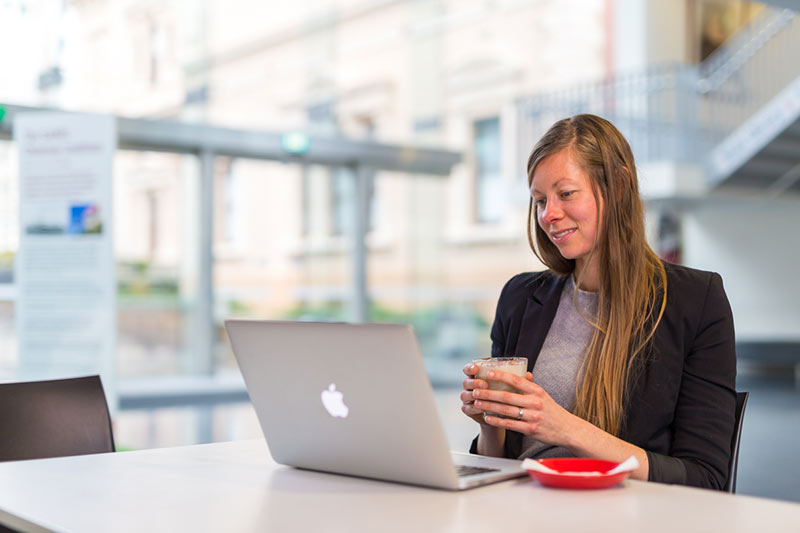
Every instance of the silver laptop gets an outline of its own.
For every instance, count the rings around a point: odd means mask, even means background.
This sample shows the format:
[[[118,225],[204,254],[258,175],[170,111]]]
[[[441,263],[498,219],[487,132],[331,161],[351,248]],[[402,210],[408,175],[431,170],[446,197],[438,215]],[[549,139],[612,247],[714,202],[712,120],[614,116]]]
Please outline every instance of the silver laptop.
[[[465,489],[525,475],[519,461],[450,452],[438,415],[432,388],[425,371],[414,332],[410,326],[391,324],[361,324],[227,320],[225,326],[271,454],[276,462],[301,468],[454,490]]]

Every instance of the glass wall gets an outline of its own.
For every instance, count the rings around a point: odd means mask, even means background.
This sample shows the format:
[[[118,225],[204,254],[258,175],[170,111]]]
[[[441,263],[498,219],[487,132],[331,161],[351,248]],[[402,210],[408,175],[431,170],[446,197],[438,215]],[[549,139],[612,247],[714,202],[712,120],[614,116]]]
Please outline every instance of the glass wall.
[[[299,320],[351,320],[353,303],[352,224],[354,213],[354,175],[350,169],[230,159],[217,166],[214,200],[214,298],[217,359],[221,370],[235,367],[222,325],[225,318],[236,317]],[[491,280],[458,257],[474,255],[463,243],[448,243],[446,203],[449,183],[444,177],[380,172],[371,180],[370,225],[366,241],[366,277],[368,297],[367,321],[413,324],[432,379],[437,384],[452,385],[460,381],[460,369],[467,360],[489,352],[488,332],[496,298],[503,281],[518,270],[496,268]],[[524,226],[519,227],[518,242],[524,244]],[[482,262],[491,261],[488,249]]]
[[[114,250],[118,288],[117,303],[118,338],[116,367],[120,379],[132,377],[174,375],[191,371],[191,321],[187,319],[192,310],[193,298],[190,277],[193,266],[191,249],[196,223],[189,218],[198,181],[197,168],[190,157],[164,153],[120,151],[115,157],[113,191],[114,205]]]
[[[17,181],[17,159],[13,143],[0,140],[0,380],[13,378],[16,372],[17,362],[17,349],[14,318],[15,287],[14,283],[14,257],[17,249],[18,237]]]
[[[117,284],[117,349],[115,365],[117,374],[121,379],[145,376],[174,375],[192,371],[190,340],[193,335],[187,317],[192,311],[195,299],[188,276],[193,267],[187,244],[192,242],[196,224],[185,217],[198,182],[197,166],[187,157],[163,153],[119,151],[115,157],[113,191],[113,237]],[[14,324],[14,303],[16,299],[14,280],[14,259],[18,242],[18,225],[16,144],[0,141],[0,290],[0,378],[15,379],[17,367],[16,334]]]

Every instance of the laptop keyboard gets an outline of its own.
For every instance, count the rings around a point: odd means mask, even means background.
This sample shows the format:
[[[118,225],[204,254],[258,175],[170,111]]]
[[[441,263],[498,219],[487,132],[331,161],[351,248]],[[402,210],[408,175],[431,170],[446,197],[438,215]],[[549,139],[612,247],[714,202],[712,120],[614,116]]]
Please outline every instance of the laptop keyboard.
[[[498,472],[499,469],[480,467],[464,465],[455,465],[457,473],[459,477],[463,477],[486,473],[493,472]]]

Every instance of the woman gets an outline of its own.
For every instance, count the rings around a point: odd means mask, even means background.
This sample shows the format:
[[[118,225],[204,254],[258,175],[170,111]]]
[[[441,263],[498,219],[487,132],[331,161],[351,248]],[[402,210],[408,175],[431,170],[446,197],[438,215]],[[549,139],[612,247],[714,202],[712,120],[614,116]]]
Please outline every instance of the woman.
[[[502,289],[491,334],[493,356],[528,357],[527,380],[501,371],[488,377],[514,386],[519,394],[487,390],[487,382],[474,378],[478,368],[471,364],[464,367],[462,411],[481,425],[471,452],[511,458],[573,456],[621,461],[634,454],[640,464],[632,478],[720,489],[726,484],[734,420],[736,364],[732,313],[719,275],[662,262],[647,244],[634,159],[627,141],[611,123],[595,115],[578,115],[555,123],[534,148],[528,162],[528,179],[531,192],[528,235],[532,250],[550,270],[516,275]],[[486,411],[503,414],[508,418],[486,415]]]

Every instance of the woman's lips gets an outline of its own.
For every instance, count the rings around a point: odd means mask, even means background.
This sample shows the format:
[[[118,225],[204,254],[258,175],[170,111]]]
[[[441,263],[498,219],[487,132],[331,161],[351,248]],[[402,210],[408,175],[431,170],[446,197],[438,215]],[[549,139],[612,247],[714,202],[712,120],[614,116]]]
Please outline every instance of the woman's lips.
[[[561,244],[565,242],[578,228],[570,228],[565,230],[555,231],[551,231],[551,238],[555,244]]]

